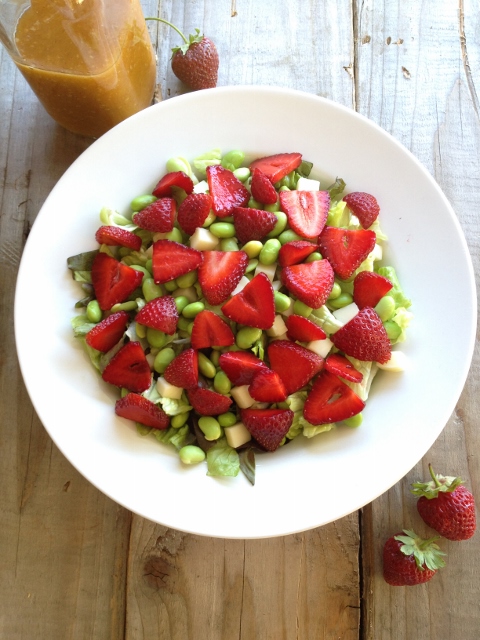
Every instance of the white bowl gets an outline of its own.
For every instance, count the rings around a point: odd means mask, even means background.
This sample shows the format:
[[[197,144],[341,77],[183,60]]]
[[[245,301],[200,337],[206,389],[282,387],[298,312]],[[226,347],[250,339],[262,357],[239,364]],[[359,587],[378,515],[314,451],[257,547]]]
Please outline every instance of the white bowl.
[[[96,141],[66,172],[49,195],[29,235],[19,271],[15,305],[15,328],[18,353],[24,380],[37,413],[59,449],[88,480],[118,503],[150,520],[191,533],[229,538],[253,538],[283,535],[319,526],[344,516],[376,498],[404,476],[429,449],[449,419],[465,383],[473,350],[476,322],[476,304],[473,271],[466,243],[454,212],[431,176],[404,147],[373,123],[349,109],[314,95],[271,87],[235,86],[192,93],[165,101],[130,118]],[[165,170],[165,160],[178,154],[190,159],[216,146],[225,151],[237,148],[256,156],[295,151],[314,163],[316,173],[327,178],[343,177],[349,191],[361,190],[373,193],[381,205],[382,227],[389,236],[386,262],[395,265],[404,290],[413,301],[414,319],[402,349],[408,357],[408,369],[400,374],[382,372],[376,377],[360,429],[339,428],[310,440],[302,437],[275,453],[257,456],[256,486],[252,487],[244,477],[217,479],[206,476],[206,466],[182,467],[176,452],[152,439],[139,437],[131,423],[114,415],[115,391],[99,379],[80,346],[73,340],[70,322],[80,292],[66,268],[66,257],[95,247],[94,234],[99,225],[98,211],[105,205],[123,211],[134,196],[149,191]]]

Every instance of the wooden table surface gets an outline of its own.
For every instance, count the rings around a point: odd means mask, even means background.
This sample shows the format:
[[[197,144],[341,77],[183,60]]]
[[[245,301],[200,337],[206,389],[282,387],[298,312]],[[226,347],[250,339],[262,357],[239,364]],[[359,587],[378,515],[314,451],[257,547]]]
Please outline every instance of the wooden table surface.
[[[465,389],[454,412],[432,449],[403,480],[361,511],[315,530],[279,538],[247,541],[202,538],[165,528],[136,516],[111,501],[80,476],[51,441],[32,408],[18,368],[13,333],[13,305],[16,276],[24,242],[46,196],[69,165],[91,142],[61,130],[46,114],[2,48],[0,52],[0,314],[2,337],[0,344],[0,477],[2,486],[0,540],[0,638],[7,640],[154,640],[317,640],[321,639],[430,640],[472,640],[480,638],[480,534],[463,543],[443,542],[448,564],[428,585],[390,588],[381,576],[381,551],[386,538],[407,526],[427,535],[409,491],[411,481],[427,476],[428,461],[441,473],[461,475],[470,489],[480,497],[479,354],[477,349]],[[479,0],[270,0],[143,0],[145,15],[164,17],[189,33],[197,26],[217,43],[221,59],[218,85],[267,84],[290,87],[333,99],[371,118],[411,150],[434,176],[453,206],[466,235],[477,274],[480,270],[480,103],[476,86],[480,81]],[[158,55],[158,83],[164,100],[185,92],[169,68],[170,48],[179,42],[178,34],[164,25],[148,24]],[[460,299],[458,309],[446,309],[455,332],[455,315],[462,312]]]

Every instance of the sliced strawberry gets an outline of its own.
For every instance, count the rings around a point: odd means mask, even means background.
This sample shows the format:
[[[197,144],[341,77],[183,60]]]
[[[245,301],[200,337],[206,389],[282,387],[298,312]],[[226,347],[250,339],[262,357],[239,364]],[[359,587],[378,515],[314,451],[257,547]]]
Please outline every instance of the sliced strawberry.
[[[197,387],[198,388],[190,389],[187,392],[188,399],[191,405],[198,414],[209,416],[218,415],[228,411],[232,403],[231,398],[216,392],[209,389]]]
[[[153,195],[159,198],[172,195],[172,187],[182,188],[189,195],[193,190],[193,182],[188,175],[181,171],[176,171],[174,172],[170,172],[164,175],[159,181],[153,191]]]
[[[268,176],[259,169],[255,167],[252,172],[251,184],[250,186],[252,195],[254,199],[263,204],[273,204],[277,202],[278,196],[276,190]]]
[[[380,208],[376,199],[373,195],[363,192],[352,192],[343,198],[351,212],[356,216],[364,229],[368,229],[377,218],[380,212]]]
[[[330,202],[330,196],[328,191],[302,191],[295,190],[291,191],[283,191],[279,193],[281,209],[287,216],[290,227],[298,234],[306,238],[312,238],[316,237],[320,234],[326,223]]]
[[[94,349],[106,353],[116,345],[122,337],[126,329],[129,318],[128,314],[124,311],[119,311],[108,316],[100,322],[88,332],[85,338],[88,345]]]
[[[144,307],[137,313],[135,321],[143,325],[161,331],[169,335],[173,335],[175,333],[179,316],[175,300],[172,296],[163,296],[154,299],[146,303]]]
[[[292,423],[294,415],[292,411],[288,409],[268,409],[264,410],[256,409],[242,409],[240,412],[241,419],[246,428],[260,445],[269,451],[275,451],[280,445],[289,430]]]
[[[120,246],[129,248],[133,250],[139,251],[142,245],[142,241],[140,237],[130,231],[127,230],[120,227],[104,225],[99,228],[95,234],[95,238],[98,243],[113,246]]]
[[[154,280],[157,284],[167,282],[198,268],[203,261],[203,253],[194,249],[186,246],[180,243],[164,239],[158,240],[153,244],[153,252],[152,259]]]
[[[222,354],[219,359],[219,365],[226,374],[230,381],[236,386],[247,385],[251,383],[256,373],[261,370],[269,370],[264,362],[252,353],[247,351],[230,351]]]
[[[92,283],[99,306],[103,310],[108,310],[114,305],[125,301],[130,295],[140,284],[144,274],[120,262],[103,252],[99,252],[95,257],[93,261],[91,275]]]
[[[347,358],[338,353],[334,353],[326,357],[324,369],[335,375],[345,379],[359,384],[363,378],[363,374],[355,368]]]
[[[186,234],[192,235],[197,227],[201,227],[210,213],[213,203],[211,196],[205,193],[192,193],[182,202],[178,209],[177,220],[179,225]]]
[[[141,228],[152,232],[167,233],[173,229],[176,211],[176,203],[174,199],[169,197],[164,197],[152,203],[133,215],[133,222]]]
[[[342,279],[348,279],[366,258],[375,247],[376,235],[374,231],[361,229],[355,230],[326,226],[318,239],[318,242],[322,255],[329,260],[336,274]]]
[[[298,240],[292,241],[286,243],[279,249],[278,262],[282,267],[290,266],[301,262],[318,249],[317,245],[309,241]]]
[[[198,354],[195,349],[190,348],[183,351],[172,360],[165,370],[164,375],[165,380],[174,386],[189,389],[196,387],[198,384]]]
[[[250,194],[246,187],[238,180],[230,170],[225,168],[220,165],[207,166],[206,171],[210,194],[213,201],[213,209],[216,215],[221,218],[229,216],[234,208],[239,206],[241,207],[246,205],[250,198]]]
[[[332,290],[334,282],[334,273],[329,261],[324,259],[309,263],[305,263],[289,266],[284,268],[281,273],[281,281],[292,294],[311,308],[319,308],[325,303]]]
[[[328,424],[347,419],[357,414],[363,410],[365,403],[356,395],[352,389],[336,376],[328,371],[323,371],[316,379],[310,392],[305,402],[303,414],[305,419],[313,425]]]
[[[237,239],[242,245],[251,240],[260,240],[272,230],[277,222],[277,218],[274,213],[258,209],[243,207],[236,207],[232,212]]]
[[[225,316],[231,320],[240,324],[261,329],[267,329],[271,328],[275,319],[275,314],[274,291],[268,276],[261,271],[238,293],[228,300],[222,307],[222,311]]]
[[[115,413],[122,417],[155,429],[165,429],[168,427],[170,420],[168,416],[161,407],[155,404],[143,396],[135,393],[130,393],[115,402]]]
[[[269,178],[272,183],[276,183],[300,166],[302,159],[302,155],[299,153],[281,153],[257,159],[250,164],[250,169],[253,174],[254,169],[258,169]]]
[[[252,398],[259,402],[266,402],[270,403],[283,402],[287,396],[287,392],[284,384],[279,374],[272,370],[267,369],[256,372],[249,387],[249,393]]]
[[[268,355],[271,368],[279,374],[285,385],[288,395],[297,391],[307,384],[323,367],[324,361],[322,357],[307,349],[302,346],[288,340],[274,340],[268,347]]]
[[[316,340],[322,340],[326,338],[326,334],[323,329],[310,320],[300,315],[294,314],[288,317],[287,317],[285,322],[287,327],[287,337],[292,340],[302,342],[308,342]]]
[[[394,285],[387,278],[377,273],[368,271],[362,271],[356,275],[353,284],[353,300],[360,309],[367,306],[371,307],[375,307],[379,300],[391,290]]]
[[[374,361],[384,364],[391,358],[391,344],[383,324],[377,313],[371,307],[365,307],[351,320],[329,337],[333,343],[339,350],[359,360],[366,361]]]
[[[225,301],[238,284],[245,271],[248,264],[248,257],[246,253],[242,251],[233,251],[229,252],[219,251],[205,251],[203,254],[203,262],[198,271],[198,280],[205,298],[209,304],[213,306],[218,305]]]
[[[220,347],[233,345],[235,342],[235,336],[227,323],[215,313],[209,310],[203,310],[195,317],[191,334],[191,344],[194,349],[201,349],[215,346]]]
[[[131,342],[126,344],[115,354],[102,372],[102,377],[104,381],[109,383],[118,387],[123,387],[135,393],[141,393],[150,387],[152,377],[150,368],[142,347],[139,342]]]

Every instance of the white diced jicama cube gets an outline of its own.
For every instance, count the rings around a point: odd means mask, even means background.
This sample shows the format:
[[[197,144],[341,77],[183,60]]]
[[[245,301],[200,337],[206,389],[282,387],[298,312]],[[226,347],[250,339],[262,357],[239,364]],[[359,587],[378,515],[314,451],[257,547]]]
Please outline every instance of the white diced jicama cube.
[[[375,244],[375,246],[371,253],[372,257],[373,255],[373,260],[377,261],[382,260],[383,254],[383,250],[381,245],[379,244]]]
[[[333,312],[334,317],[341,323],[345,324],[355,317],[358,314],[359,310],[358,306],[353,302],[341,308],[334,311]]]
[[[183,388],[175,386],[168,382],[166,380],[164,377],[158,377],[156,384],[156,388],[158,392],[161,396],[165,398],[176,399],[180,399],[182,395]]]
[[[195,186],[194,184],[193,192],[196,193],[205,193],[209,191],[209,186],[207,181],[205,180],[200,180]]]
[[[333,344],[329,338],[324,338],[326,339],[316,340],[312,341],[306,344],[306,348],[312,351],[318,355],[324,358],[328,355],[332,348]]]
[[[279,291],[283,284],[280,280],[275,280],[272,282],[272,286],[274,290],[275,291]]]
[[[202,227],[197,227],[193,233],[190,238],[190,247],[195,249],[199,251],[205,251],[214,250],[220,242],[219,238],[213,235],[209,230]]]
[[[227,442],[232,448],[236,448],[242,445],[251,440],[251,435],[250,433],[242,422],[238,422],[232,426],[224,428],[224,431]]]
[[[231,388],[231,394],[236,403],[240,409],[250,408],[256,401],[250,396],[249,391],[249,385],[242,385]]]
[[[271,337],[277,337],[286,333],[287,331],[287,327],[284,321],[282,316],[277,314],[275,317],[274,322],[271,328],[266,331],[267,335]]]
[[[407,356],[401,351],[394,351],[391,353],[391,357],[385,364],[377,363],[378,367],[383,370],[391,372],[401,372],[405,370],[407,363]]]
[[[146,359],[148,363],[151,370],[153,370],[154,366],[155,355],[151,353],[149,353],[146,355]]]
[[[235,295],[243,290],[245,286],[249,284],[250,282],[249,278],[245,277],[247,276],[242,276],[242,277],[237,285],[230,295]]]
[[[296,191],[320,191],[320,183],[318,180],[302,177],[300,177],[297,182]]]
[[[274,279],[277,266],[277,262],[270,265],[265,265],[261,263],[259,263],[256,268],[255,271],[255,275],[262,272],[266,274],[270,281],[273,282]]]

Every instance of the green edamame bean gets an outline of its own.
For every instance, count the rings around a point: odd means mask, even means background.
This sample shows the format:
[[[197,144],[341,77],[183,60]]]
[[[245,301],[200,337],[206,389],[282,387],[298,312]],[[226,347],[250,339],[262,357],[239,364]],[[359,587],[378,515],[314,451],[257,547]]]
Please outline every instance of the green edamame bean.
[[[162,287],[154,282],[153,278],[146,278],[142,284],[142,290],[144,298],[148,302],[163,295]]]
[[[211,441],[216,440],[220,438],[222,434],[222,429],[218,421],[214,418],[210,416],[202,416],[198,421],[198,425],[204,435],[206,440]]]
[[[289,308],[291,304],[291,299],[286,295],[278,291],[275,291],[274,294],[275,312],[281,313]]]
[[[249,273],[255,270],[258,265],[259,261],[258,259],[253,259],[249,260],[246,270],[245,269],[245,274]]]
[[[127,301],[123,303],[118,303],[114,305],[111,309],[112,312],[125,311],[132,311],[137,310],[137,302],[135,301]]]
[[[229,427],[235,425],[237,421],[236,415],[231,412],[227,412],[217,416],[217,419],[219,423],[222,427]]]
[[[267,210],[265,211],[276,213],[280,211],[280,203],[278,199],[277,200],[275,203],[269,204],[264,205],[264,210]]]
[[[210,359],[214,365],[215,367],[219,367],[219,360],[221,353],[221,351],[217,348],[213,348],[210,354]]]
[[[150,194],[146,194],[138,196],[131,201],[130,207],[132,211],[136,212],[140,211],[157,200],[157,198]]]
[[[205,460],[206,455],[204,451],[199,447],[194,445],[186,445],[179,450],[179,455],[180,459],[184,464],[188,465],[197,464]]]
[[[179,428],[183,426],[188,420],[190,414],[189,410],[188,412],[183,412],[183,413],[172,416],[170,423],[173,428]]]
[[[163,284],[163,285],[167,292],[172,292],[179,288],[177,284],[177,281],[174,279]]]
[[[293,307],[293,310],[294,314],[307,318],[309,317],[313,310],[313,309],[304,303],[299,300],[295,300]]]
[[[125,388],[121,388],[120,394],[121,396],[121,398],[123,398],[131,392],[129,390]]]
[[[198,301],[196,302],[190,303],[183,308],[182,313],[183,317],[188,319],[192,319],[196,317],[196,315],[205,309],[204,303]]]
[[[278,237],[278,239],[282,245],[288,242],[293,241],[300,240],[304,240],[304,238],[303,238],[296,233],[291,229],[287,229],[281,233]]]
[[[360,426],[363,422],[363,418],[362,413],[358,413],[358,414],[344,420],[343,423],[347,426],[352,428],[356,428]]]
[[[175,357],[175,352],[171,347],[167,347],[162,349],[156,354],[153,365],[154,370],[158,373],[162,374],[170,363]]]
[[[272,238],[279,237],[285,230],[287,225],[288,219],[286,214],[282,211],[279,210],[274,212],[277,218],[277,221],[273,229],[267,234],[267,238]]]
[[[245,167],[238,167],[240,168],[234,170],[233,173],[236,178],[243,183],[244,182],[250,177],[251,173],[249,168]]]
[[[351,294],[342,292],[339,296],[329,302],[330,306],[335,309],[339,309],[344,307],[353,302],[353,298]]]
[[[194,270],[176,278],[176,282],[178,286],[177,288],[181,288],[184,289],[194,285],[198,278],[197,270]]]
[[[216,372],[213,383],[214,388],[217,392],[225,395],[229,393],[231,389],[231,383],[228,377],[223,370],[219,370],[221,371]]]
[[[318,252],[314,252],[308,256],[305,260],[305,263],[310,263],[316,261],[318,261],[322,259],[322,255]]]
[[[171,231],[165,234],[165,239],[167,239],[175,242],[182,243],[183,239],[182,232],[176,227],[174,227]]]
[[[375,310],[383,322],[389,320],[392,316],[395,310],[396,305],[393,297],[388,295],[384,295],[379,301],[375,307]]]
[[[136,334],[139,339],[143,339],[146,338],[146,334],[147,328],[146,326],[136,322],[135,326],[135,330]]]
[[[247,205],[247,207],[257,209],[262,209],[262,203],[261,203],[253,198],[254,197],[251,197],[248,202]]]
[[[206,228],[210,226],[216,219],[216,216],[213,211],[210,211],[202,226],[202,227]]]
[[[290,191],[291,189],[289,187],[285,186],[281,186],[278,190],[280,191],[278,192]]]
[[[180,314],[186,306],[190,303],[187,297],[182,295],[175,297],[175,301],[178,313]]]
[[[328,302],[337,298],[341,295],[342,291],[340,284],[338,282],[334,282],[332,289],[329,296],[328,297]]]
[[[245,154],[239,150],[233,150],[228,152],[222,157],[221,162],[222,166],[229,169],[232,171],[239,169],[245,158]]]
[[[154,273],[153,272],[153,260],[149,258],[145,264],[145,267],[149,273],[150,274]]]
[[[384,324],[388,337],[393,343],[398,339],[401,334],[402,330],[400,326],[396,322],[392,320],[387,320]]]
[[[266,241],[260,253],[258,258],[260,263],[267,265],[272,265],[277,261],[280,248],[281,248],[281,244],[279,240],[274,238],[272,238]]]
[[[236,345],[241,349],[250,349],[253,345],[253,344],[259,340],[262,334],[262,330],[254,327],[243,327],[238,330],[236,337]]]
[[[190,320],[180,315],[177,325],[179,330],[184,331],[188,333],[189,328],[190,324]]]
[[[216,374],[216,370],[215,366],[207,356],[200,351],[198,354],[198,369],[205,377],[210,378],[214,378]]]
[[[229,252],[234,251],[238,251],[238,245],[237,241],[233,238],[222,238],[220,241],[219,245],[219,249],[222,251]]]
[[[261,251],[263,247],[262,242],[253,240],[248,242],[242,247],[242,251],[244,251],[250,259],[257,258]]]
[[[126,247],[119,247],[118,252],[118,256],[121,258],[123,258],[130,254],[131,249],[130,249]]]
[[[165,333],[157,330],[147,326],[146,334],[146,338],[151,347],[162,349],[164,347],[167,341],[167,337]]]
[[[87,304],[86,311],[86,315],[89,322],[93,323],[97,323],[101,321],[103,313],[101,309],[97,300],[92,300]]]
[[[236,232],[235,228],[233,224],[228,222],[215,222],[210,225],[209,229],[211,233],[215,236],[219,238],[231,238],[235,236]]]

